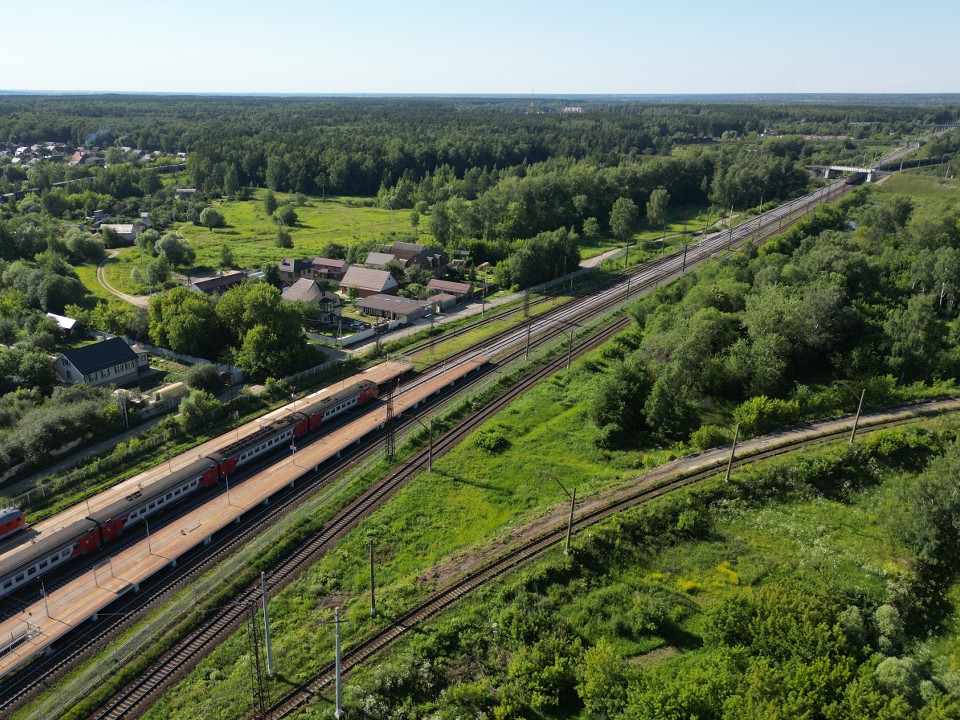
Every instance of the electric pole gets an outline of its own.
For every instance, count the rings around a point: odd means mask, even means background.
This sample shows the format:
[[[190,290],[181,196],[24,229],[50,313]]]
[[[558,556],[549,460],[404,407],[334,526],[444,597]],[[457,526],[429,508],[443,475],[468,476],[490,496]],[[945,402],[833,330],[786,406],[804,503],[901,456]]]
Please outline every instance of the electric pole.
[[[268,607],[268,600],[266,576],[266,572],[261,572],[261,579],[262,599],[264,615],[264,624],[267,664],[267,670],[270,677],[274,675],[272,648],[270,630]]]
[[[865,394],[865,387],[861,393],[854,421],[854,423],[849,442],[851,445],[854,442],[858,426]]]
[[[735,430],[735,434],[727,466],[726,473],[725,482],[729,482],[731,474],[732,466],[739,436],[739,423],[737,423]]]

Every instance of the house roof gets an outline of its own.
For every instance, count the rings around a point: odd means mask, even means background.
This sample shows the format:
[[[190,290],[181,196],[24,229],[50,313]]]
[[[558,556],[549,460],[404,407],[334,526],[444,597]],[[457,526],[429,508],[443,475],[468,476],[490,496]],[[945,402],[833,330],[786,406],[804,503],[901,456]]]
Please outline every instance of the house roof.
[[[393,254],[402,259],[409,259],[426,250],[425,246],[419,243],[399,242],[395,242],[392,247]]]
[[[308,278],[300,278],[282,294],[282,300],[289,301],[314,302],[318,300],[324,293],[317,282]]]
[[[100,227],[102,229],[106,228],[112,230],[118,234],[123,235],[128,235],[134,233],[134,224],[130,223],[123,224],[101,224]]]
[[[471,291],[472,287],[470,284],[436,279],[431,279],[427,284],[428,288],[458,295],[466,295]]]
[[[279,264],[279,268],[281,272],[298,272],[311,267],[311,261],[289,258],[284,258]]]
[[[369,252],[366,258],[366,264],[376,266],[383,266],[388,262],[396,260],[395,255],[391,253],[375,252]]]
[[[430,297],[430,300],[442,302],[453,301],[457,300],[457,296],[448,293],[440,292]]]
[[[56,321],[61,328],[68,331],[73,329],[76,325],[78,321],[74,319],[48,312],[46,315]]]
[[[423,307],[422,303],[405,298],[387,295],[373,295],[358,302],[357,306],[362,309],[370,309],[391,312],[400,315],[406,315],[414,312]]]
[[[76,369],[85,375],[125,362],[137,360],[137,354],[120,338],[112,338],[94,344],[71,350],[62,353]]]
[[[331,268],[336,270],[345,271],[347,267],[347,261],[342,259],[336,259],[317,257],[312,260],[312,265],[315,267]]]
[[[351,266],[347,271],[341,282],[341,287],[344,288],[355,286],[362,290],[373,290],[380,292],[399,286],[397,282],[387,271]]]
[[[246,273],[242,271],[231,272],[216,276],[199,280],[190,285],[188,289],[209,293],[218,291],[238,285],[247,277]]]

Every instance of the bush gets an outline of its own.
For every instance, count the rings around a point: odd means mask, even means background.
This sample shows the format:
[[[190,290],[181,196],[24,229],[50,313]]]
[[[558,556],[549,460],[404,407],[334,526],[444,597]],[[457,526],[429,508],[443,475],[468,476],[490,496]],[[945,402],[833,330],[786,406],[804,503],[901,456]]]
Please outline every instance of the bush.
[[[717,425],[710,424],[702,426],[691,434],[690,438],[690,442],[693,447],[699,451],[703,451],[728,444],[732,441],[732,433],[727,429]]]
[[[507,435],[508,431],[505,427],[497,425],[492,425],[480,429],[474,435],[472,439],[473,445],[479,449],[491,454],[495,454],[501,452],[510,446],[510,441]]]
[[[293,244],[292,237],[286,229],[282,227],[278,227],[275,242],[277,248],[292,248]]]
[[[182,400],[179,407],[180,421],[184,429],[189,432],[194,432],[215,421],[222,415],[223,405],[209,392],[202,390],[195,390],[187,397]]]
[[[288,205],[285,205],[277,211],[276,216],[277,220],[283,225],[289,227],[295,226],[298,220],[298,215],[292,206]]]
[[[735,421],[740,424],[740,436],[747,437],[758,435],[778,427],[798,421],[800,417],[800,411],[798,402],[794,400],[773,399],[763,395],[759,395],[746,401],[736,408],[733,414]]]

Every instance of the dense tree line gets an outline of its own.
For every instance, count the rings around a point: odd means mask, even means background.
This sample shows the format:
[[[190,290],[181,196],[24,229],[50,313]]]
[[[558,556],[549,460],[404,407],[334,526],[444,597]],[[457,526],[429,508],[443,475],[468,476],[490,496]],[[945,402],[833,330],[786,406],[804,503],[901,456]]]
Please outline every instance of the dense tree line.
[[[603,432],[601,443],[633,443],[644,433],[671,439],[687,438],[705,407],[742,403],[733,416],[751,434],[837,404],[836,390],[820,395],[810,387],[840,379],[868,389],[873,402],[882,403],[895,383],[957,378],[960,367],[954,336],[960,315],[960,212],[956,205],[928,205],[915,212],[909,198],[873,196],[865,190],[837,205],[819,208],[811,217],[759,250],[749,246],[727,263],[712,263],[640,303],[633,311],[639,331],[620,346],[618,366],[599,383],[592,416]],[[855,232],[848,225],[853,217],[859,223]]]

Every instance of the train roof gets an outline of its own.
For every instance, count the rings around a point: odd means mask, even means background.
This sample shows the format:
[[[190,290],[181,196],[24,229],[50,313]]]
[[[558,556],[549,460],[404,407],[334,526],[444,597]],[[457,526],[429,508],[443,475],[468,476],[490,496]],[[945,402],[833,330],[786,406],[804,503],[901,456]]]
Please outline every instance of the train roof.
[[[216,466],[217,462],[207,457],[201,457],[187,465],[140,489],[135,490],[125,497],[105,507],[90,514],[90,518],[99,522],[104,523],[137,507],[160,495],[164,494],[171,488],[194,476],[202,473]]]
[[[332,405],[334,405],[343,400],[351,397],[365,389],[376,387],[376,383],[369,380],[360,380],[348,387],[312,403],[300,411],[309,415],[314,415]]]
[[[246,448],[257,445],[262,439],[306,420],[308,416],[299,410],[280,417],[270,422],[254,432],[207,455],[220,461],[242,453]]]
[[[0,560],[0,579],[29,564],[36,560],[53,553],[58,549],[74,543],[80,537],[97,527],[97,523],[89,519],[82,519],[54,532],[42,535],[34,542],[24,546],[19,550],[11,553]]]
[[[10,517],[18,516],[18,515],[22,514],[20,509],[16,507],[9,507],[0,509],[0,522],[6,520]]]

